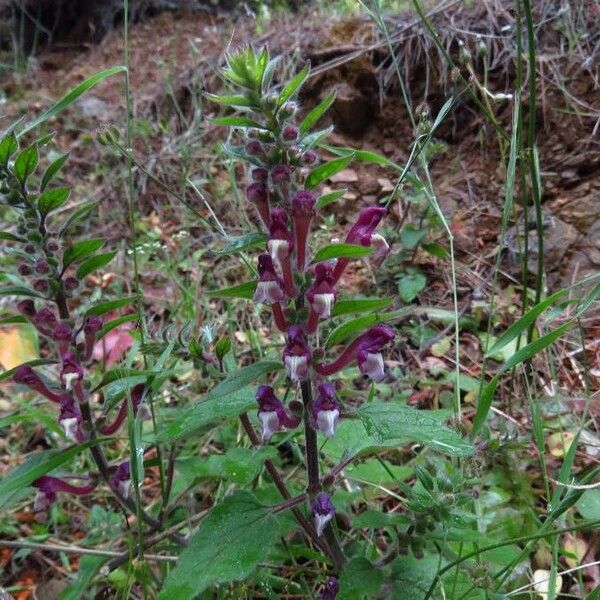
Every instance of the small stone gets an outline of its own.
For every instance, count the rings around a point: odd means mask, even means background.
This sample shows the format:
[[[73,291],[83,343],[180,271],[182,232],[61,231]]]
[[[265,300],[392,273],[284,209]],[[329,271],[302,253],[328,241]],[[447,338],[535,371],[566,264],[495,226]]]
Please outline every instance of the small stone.
[[[348,191],[344,193],[343,198],[343,199],[352,201],[357,199],[357,194]]]
[[[354,183],[358,181],[358,176],[355,170],[351,169],[344,169],[331,177],[330,180],[333,183]]]
[[[377,179],[379,186],[380,184],[380,191],[383,193],[390,193],[394,190],[394,186],[391,181],[387,178],[379,178]]]

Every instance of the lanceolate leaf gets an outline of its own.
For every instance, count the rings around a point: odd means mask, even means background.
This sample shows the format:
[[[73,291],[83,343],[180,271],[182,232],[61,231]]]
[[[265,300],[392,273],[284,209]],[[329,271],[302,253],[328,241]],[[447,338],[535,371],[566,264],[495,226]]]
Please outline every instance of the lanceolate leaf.
[[[14,133],[12,130],[9,134],[4,137],[0,143],[0,165],[5,167],[10,158],[18,149],[18,142]]]
[[[51,364],[53,364],[56,362],[54,360],[44,359],[35,359],[30,361],[29,361],[11,369],[0,373],[0,382],[9,379],[13,375],[16,370],[22,366],[27,365],[31,367],[40,366]]]
[[[310,130],[315,123],[324,115],[334,102],[335,98],[335,92],[332,92],[314,108],[309,112],[301,123],[299,127],[300,134],[303,134]]]
[[[78,209],[68,218],[60,229],[59,236],[63,236],[68,229],[73,225],[80,221],[89,212],[98,204],[94,201],[89,202],[85,203]]]
[[[257,232],[253,232],[248,234],[237,237],[228,238],[225,246],[214,251],[215,254],[229,254],[239,252],[249,248],[258,247],[264,247],[267,240],[267,234]]]
[[[346,193],[347,189],[340,189],[342,190],[337,190],[326,194],[318,198],[316,204],[317,208],[321,209],[332,203],[336,201],[340,198]]]
[[[211,123],[218,125],[234,127],[249,128],[265,129],[265,127],[259,123],[249,118],[245,117],[233,117],[219,117],[212,120]]]
[[[351,155],[334,159],[321,165],[320,165],[311,171],[306,179],[305,186],[308,190],[314,188],[327,179],[346,168],[352,161],[354,157],[352,153]]]
[[[457,432],[444,425],[443,420],[448,417],[446,412],[419,410],[409,407],[398,402],[377,402],[364,405],[359,409],[358,414],[362,420],[369,435],[373,435],[376,439],[383,441],[390,439],[404,438],[408,441],[418,442],[448,454],[460,456],[468,456],[472,454],[473,448],[469,442],[461,438]]]
[[[238,491],[213,508],[200,526],[179,558],[176,566],[169,575],[159,595],[159,600],[187,600],[198,597],[204,590],[221,583],[243,580],[250,576],[260,562],[264,560],[273,545],[285,531],[287,526],[281,515],[275,515],[267,508],[260,505],[250,493],[243,491]]]
[[[315,254],[312,262],[315,263],[333,259],[336,258],[360,258],[372,254],[373,250],[370,246],[366,246],[344,243],[335,243],[320,249]]]
[[[213,388],[206,398],[214,398],[226,396],[241,389],[261,377],[282,368],[281,362],[272,361],[262,361],[240,368],[229,374],[226,379]]]
[[[84,259],[98,250],[105,242],[105,240],[101,238],[93,238],[95,239],[84,240],[73,244],[72,246],[65,250],[63,257],[63,265],[65,269],[74,262]]]
[[[279,109],[288,100],[297,94],[303,84],[308,76],[309,72],[308,66],[305,66],[282,90],[279,95],[277,103]]]
[[[54,160],[48,167],[44,173],[40,185],[40,190],[44,191],[49,182],[53,179],[64,165],[68,159],[70,153],[66,153]]]
[[[35,480],[59,467],[79,454],[84,450],[103,441],[107,441],[109,437],[104,440],[97,440],[91,441],[75,446],[47,451],[37,452],[32,455],[20,465],[0,480],[0,497],[24,487],[31,485]]]
[[[109,312],[122,308],[131,304],[135,302],[137,296],[129,296],[131,297],[122,298],[117,300],[111,301],[102,302],[95,305],[88,309],[85,314],[85,317],[94,316],[100,316]]]
[[[221,290],[211,290],[206,292],[205,295],[209,297],[232,298],[252,299],[257,285],[257,281],[250,281],[229,288],[225,288]]]
[[[76,272],[77,279],[82,279],[94,271],[107,265],[113,259],[117,252],[113,251],[111,252],[103,253],[86,259],[78,268]]]
[[[332,316],[338,316],[351,313],[355,313],[375,311],[385,309],[393,302],[394,298],[391,297],[387,298],[370,298],[348,299],[341,299],[336,302],[332,311]]]
[[[14,164],[14,172],[19,182],[24,183],[27,179],[35,170],[37,166],[39,158],[37,146],[37,142],[24,149],[17,157]]]
[[[0,231],[0,240],[12,241],[19,242],[23,242],[27,241],[25,239],[13,234],[9,232]]]
[[[42,298],[43,296],[32,290],[28,288],[20,286],[7,286],[5,287],[0,287],[0,296],[12,295],[19,296],[25,296]]]

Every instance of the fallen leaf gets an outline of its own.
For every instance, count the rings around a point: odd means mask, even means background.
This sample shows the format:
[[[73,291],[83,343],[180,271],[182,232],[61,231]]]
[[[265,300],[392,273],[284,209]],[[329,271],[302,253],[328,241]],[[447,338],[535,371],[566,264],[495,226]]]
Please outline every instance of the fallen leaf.
[[[533,587],[538,596],[540,596],[543,600],[547,600],[549,591],[550,576],[552,574],[549,570],[539,569],[533,572]],[[562,586],[562,578],[560,575],[556,575],[555,586],[555,594],[560,593]]]
[[[0,365],[6,370],[11,369],[25,362],[39,358],[38,351],[37,334],[34,328],[29,325],[10,325],[12,326],[0,328]]]

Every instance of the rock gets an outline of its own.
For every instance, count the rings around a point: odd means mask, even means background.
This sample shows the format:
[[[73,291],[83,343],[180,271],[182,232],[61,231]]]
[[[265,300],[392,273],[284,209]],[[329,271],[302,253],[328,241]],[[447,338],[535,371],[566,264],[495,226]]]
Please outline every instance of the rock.
[[[381,194],[382,193],[390,193],[394,190],[394,186],[392,182],[387,178],[378,178],[377,181],[380,187]]]
[[[353,183],[358,182],[358,176],[355,170],[351,169],[344,169],[331,177],[330,180],[333,183]]]
[[[108,120],[110,116],[110,112],[108,104],[104,101],[94,96],[84,96],[79,101],[79,106],[86,117],[94,118],[103,121]]]

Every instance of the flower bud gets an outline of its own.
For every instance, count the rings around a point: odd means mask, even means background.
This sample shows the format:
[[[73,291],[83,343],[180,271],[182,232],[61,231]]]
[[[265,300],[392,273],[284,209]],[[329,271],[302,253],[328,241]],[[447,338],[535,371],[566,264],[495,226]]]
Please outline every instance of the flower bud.
[[[36,311],[34,302],[30,299],[25,299],[27,300],[22,300],[17,303],[17,308],[20,313],[27,317],[31,319],[36,315]]]
[[[61,356],[65,355],[68,351],[72,341],[73,334],[71,328],[65,323],[59,323],[53,328],[51,336],[53,341],[56,343],[58,349]]]
[[[46,244],[46,249],[50,252],[57,252],[60,248],[60,246],[58,242],[54,240],[48,240]]]
[[[331,438],[334,436],[336,427],[340,416],[340,409],[339,404],[336,398],[335,385],[331,383],[321,383],[318,388],[318,394],[312,406],[312,411],[313,421],[317,429],[323,433],[326,437]]]
[[[252,169],[251,173],[251,177],[253,182],[262,183],[266,183],[268,180],[269,173],[267,169],[259,167]]]
[[[287,142],[292,142],[297,140],[299,132],[297,128],[293,126],[285,126],[282,131],[282,139]]]
[[[245,149],[247,153],[251,156],[259,156],[264,154],[263,146],[260,142],[256,140],[252,140],[246,144]]]
[[[255,205],[264,226],[268,228],[270,221],[269,192],[267,185],[263,182],[255,182],[248,186],[246,190],[246,197],[248,201]]]
[[[51,271],[50,266],[48,262],[44,259],[38,259],[36,262],[35,269],[36,273],[41,274],[47,274]]]
[[[286,119],[291,117],[295,115],[298,109],[297,103],[293,101],[288,101],[283,104],[280,110],[280,115],[281,113],[282,118]]]
[[[312,514],[317,534],[320,537],[328,523],[332,520],[335,514],[335,508],[332,502],[330,495],[325,492],[320,492],[315,498],[312,504]]]
[[[49,288],[49,284],[48,280],[44,279],[38,279],[34,282],[33,286],[34,290],[41,293],[45,293],[48,292]]]
[[[302,155],[302,160],[304,164],[308,165],[312,165],[316,163],[318,158],[317,154],[314,151],[310,150],[306,150]]]
[[[86,361],[90,360],[92,356],[97,333],[98,333],[102,326],[103,322],[102,318],[98,316],[91,316],[86,319],[83,325],[83,330],[85,338],[85,345],[84,360]]]
[[[291,183],[291,177],[292,173],[291,169],[288,165],[280,164],[274,167],[271,171],[271,178],[274,184],[279,185],[283,185]]]
[[[311,354],[303,328],[297,325],[293,325],[288,328],[287,335],[287,342],[284,348],[282,357],[287,374],[293,383],[306,380],[308,376],[311,359]]]
[[[111,486],[117,490],[124,498],[129,498],[131,490],[131,481],[130,462],[127,460],[119,465],[110,481]]]
[[[307,191],[301,190],[296,193],[292,200],[292,211],[297,251],[297,265],[299,270],[303,272],[305,267],[307,242],[310,231],[311,224],[316,212],[315,208],[316,200],[313,194]]]
[[[71,292],[75,290],[79,287],[79,281],[76,277],[72,276],[69,276],[64,279],[63,283],[65,290]]]
[[[57,323],[57,319],[53,311],[46,307],[40,310],[32,317],[32,321],[34,325],[43,335],[50,336],[54,327]]]
[[[31,267],[27,264],[23,263],[19,265],[18,269],[18,273],[22,276],[26,276],[31,275],[32,271]]]
[[[34,244],[28,243],[30,244],[26,244],[24,248],[25,253],[30,255],[34,253],[36,251],[36,247]]]

